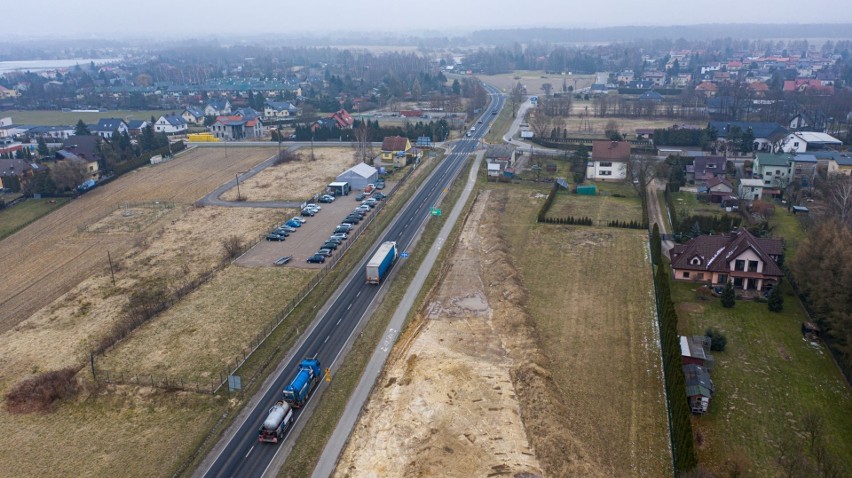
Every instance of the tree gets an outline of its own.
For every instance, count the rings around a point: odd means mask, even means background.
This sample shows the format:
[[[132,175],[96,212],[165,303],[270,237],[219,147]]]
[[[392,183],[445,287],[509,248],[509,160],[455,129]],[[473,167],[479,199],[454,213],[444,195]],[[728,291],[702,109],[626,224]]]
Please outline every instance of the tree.
[[[658,224],[654,223],[652,230],[651,247],[652,264],[659,266],[662,255],[662,251],[661,238]]]
[[[627,180],[631,182],[633,186],[640,198],[644,198],[648,187],[654,180],[657,162],[654,156],[643,155],[632,157],[627,161]]]
[[[519,82],[514,85],[510,91],[509,97],[511,104],[513,113],[512,117],[515,118],[517,109],[520,105],[523,100],[523,93],[524,89],[520,82]]]
[[[50,153],[49,149],[43,137],[39,136],[37,140],[37,151],[40,157],[47,157]]]
[[[422,94],[422,88],[419,79],[415,78],[412,85],[411,90],[412,96],[415,101],[419,101]]]
[[[852,176],[848,176],[840,174],[831,174],[826,179],[817,181],[816,194],[819,200],[815,205],[815,215],[824,221],[831,222],[835,221],[852,229]]]
[[[705,334],[706,337],[710,338],[711,343],[710,347],[711,351],[716,351],[720,352],[724,351],[726,346],[727,342],[726,336],[721,332],[711,327],[711,328],[706,329]]]
[[[542,112],[540,108],[536,108],[531,114],[529,120],[530,127],[537,138],[544,138],[548,136],[552,128],[552,122],[549,117]]]
[[[51,178],[58,190],[63,192],[72,190],[83,182],[86,176],[87,170],[87,165],[85,161],[77,159],[67,159],[58,162],[51,168],[50,172]]]
[[[546,96],[550,96],[551,92],[552,92],[553,86],[551,83],[546,83],[541,84],[541,89],[544,91]]]
[[[356,127],[352,129],[355,137],[355,142],[353,146],[355,149],[355,159],[372,165],[375,155],[370,138],[370,131],[366,123],[362,122]]]
[[[735,292],[731,281],[727,281],[725,285],[722,292],[721,297],[721,302],[724,308],[732,308],[735,306],[736,300]]]
[[[783,296],[779,286],[774,286],[770,292],[768,299],[768,307],[769,311],[774,312],[781,312],[783,309]]]
[[[618,130],[618,123],[613,118],[607,121],[605,128],[605,134],[610,140],[615,141],[621,141],[622,137]]]
[[[90,135],[92,134],[88,127],[82,120],[83,119],[79,119],[75,127],[75,135],[81,136]]]
[[[462,94],[461,93],[461,86],[458,79],[454,79],[452,85],[451,89],[452,87],[453,94],[458,95]]]

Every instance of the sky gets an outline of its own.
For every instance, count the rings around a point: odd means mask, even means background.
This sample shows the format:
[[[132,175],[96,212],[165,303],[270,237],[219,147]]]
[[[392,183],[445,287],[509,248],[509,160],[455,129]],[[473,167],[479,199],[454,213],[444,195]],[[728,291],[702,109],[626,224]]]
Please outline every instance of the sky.
[[[387,32],[426,31],[461,34],[475,30],[492,28],[537,27],[589,28],[629,25],[645,26],[720,23],[852,23],[852,10],[836,0],[810,0],[804,4],[799,0],[715,0],[711,2],[691,0],[610,0],[603,2],[584,0],[324,0],[148,0],[137,2],[105,0],[29,0],[8,2],[4,9],[3,33],[19,40],[29,37],[102,38],[203,38],[212,35],[227,37],[231,33],[240,36],[255,34],[316,34],[320,36],[335,32]]]

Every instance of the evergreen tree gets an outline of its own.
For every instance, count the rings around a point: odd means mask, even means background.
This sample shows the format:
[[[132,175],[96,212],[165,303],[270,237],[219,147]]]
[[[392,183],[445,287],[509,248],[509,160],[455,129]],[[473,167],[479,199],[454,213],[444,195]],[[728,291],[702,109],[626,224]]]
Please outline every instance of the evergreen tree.
[[[780,289],[780,286],[776,285],[771,291],[768,298],[768,307],[771,312],[781,312],[783,309],[783,296]]]
[[[735,306],[736,298],[735,293],[732,282],[728,281],[724,287],[721,296],[721,302],[724,308],[732,308]]]
[[[80,119],[77,123],[75,127],[75,135],[82,136],[87,135],[91,135],[91,133],[87,125]]]
[[[143,130],[139,142],[141,150],[145,152],[153,150],[157,148],[156,140],[152,124],[148,124]]]
[[[44,137],[39,136],[37,140],[37,151],[40,157],[45,157],[49,155],[50,153],[49,149],[46,143],[43,138]]]
[[[654,265],[659,265],[662,255],[662,251],[661,238],[658,225],[657,223],[654,223],[652,231],[651,245],[651,251],[652,261]]]

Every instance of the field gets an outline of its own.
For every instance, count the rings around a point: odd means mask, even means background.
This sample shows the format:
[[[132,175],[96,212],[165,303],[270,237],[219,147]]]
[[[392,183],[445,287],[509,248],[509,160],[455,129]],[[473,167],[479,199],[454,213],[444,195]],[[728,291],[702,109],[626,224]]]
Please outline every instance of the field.
[[[505,93],[509,92],[513,86],[520,82],[526,88],[529,95],[544,95],[544,91],[541,88],[542,84],[549,83],[553,86],[553,92],[561,92],[563,78],[566,82],[567,86],[572,86],[576,90],[591,86],[595,79],[595,75],[565,75],[547,74],[543,71],[514,71],[516,72],[496,75],[478,75],[479,79],[496,87]]]
[[[359,443],[345,452],[336,476],[524,476],[525,472],[548,476],[664,476],[671,473],[667,423],[645,235],[639,231],[537,225],[534,221],[545,189],[519,186],[491,186],[479,196],[440,284],[408,331],[402,336],[384,376],[351,443]],[[625,280],[625,271],[632,272],[633,280]]]
[[[783,206],[776,204],[775,213],[769,221],[770,226],[772,229],[771,235],[775,237],[783,237],[785,245],[785,258],[788,262],[795,257],[799,244],[806,238],[806,232],[800,221],[800,217],[788,211]]]
[[[0,275],[0,332],[6,331],[71,289],[84,279],[107,265],[107,251],[114,257],[120,257],[129,250],[134,242],[155,231],[140,233],[94,233],[78,232],[80,228],[101,220],[126,202],[173,202],[184,205],[193,203],[214,188],[233,178],[237,171],[245,170],[275,154],[266,148],[229,149],[228,158],[221,149],[197,149],[189,151],[172,161],[152,167],[145,167],[126,175],[103,187],[97,188],[44,217],[0,242],[0,263],[4,263],[4,274]],[[25,250],[29,252],[26,260],[19,260],[20,253]]]
[[[649,117],[651,118],[610,116],[602,117],[595,116],[591,100],[575,100],[572,105],[572,115],[568,118],[564,119],[561,127],[567,128],[572,137],[582,137],[586,135],[603,135],[607,125],[611,121],[615,121],[619,132],[627,135],[627,139],[636,139],[635,130],[639,128],[670,128],[674,125],[690,125],[706,127],[707,120],[694,121],[672,118]],[[582,117],[583,113],[589,113],[587,117]]]
[[[55,199],[32,199],[26,200],[11,207],[0,210],[0,240],[10,235],[21,228],[67,203],[68,199],[63,198]]]
[[[558,193],[547,217],[572,217],[576,218],[587,217],[591,218],[596,225],[604,225],[610,220],[642,222],[642,206],[635,191],[630,187],[605,183],[594,183],[603,194],[596,196],[578,195],[562,190]],[[625,197],[616,197],[611,194],[618,194]]]
[[[710,326],[722,331],[728,337],[725,352],[714,352],[715,364],[711,374],[716,389],[708,414],[694,419],[693,428],[703,441],[698,447],[700,464],[718,476],[725,476],[735,462],[742,471],[742,476],[771,477],[780,476],[781,470],[777,465],[780,444],[787,433],[795,433],[796,448],[807,451],[806,426],[803,419],[806,413],[814,412],[823,418],[823,436],[831,453],[845,465],[847,473],[852,469],[852,394],[825,347],[812,344],[802,338],[799,327],[806,315],[787,285],[783,285],[785,309],[780,313],[768,312],[766,303],[739,301],[733,309],[724,309],[718,300],[701,301],[694,291],[695,284],[676,282],[672,286],[673,298],[677,304],[681,333],[701,334]],[[801,472],[796,476],[814,476]]]
[[[8,110],[3,112],[3,116],[11,116],[14,124],[37,125],[74,125],[81,119],[87,124],[95,124],[102,118],[121,118],[125,120],[150,120],[151,117],[158,118],[162,115],[176,113],[180,115],[181,111],[158,110],[117,110],[101,112],[66,112],[55,110]]]
[[[297,154],[301,157],[301,161],[270,166],[252,177],[240,181],[240,194],[249,201],[302,201],[317,193],[324,192],[324,186],[333,181],[336,176],[357,163],[353,149],[344,147],[316,147],[314,155],[317,161],[312,161],[309,147],[299,149]],[[237,199],[237,188],[233,188],[221,195],[221,199],[232,201]],[[278,151],[270,150],[273,155]]]

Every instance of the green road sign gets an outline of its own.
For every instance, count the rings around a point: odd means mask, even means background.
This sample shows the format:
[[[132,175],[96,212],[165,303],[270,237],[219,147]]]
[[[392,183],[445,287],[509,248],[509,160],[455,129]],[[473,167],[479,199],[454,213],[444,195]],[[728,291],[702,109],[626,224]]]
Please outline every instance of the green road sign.
[[[430,209],[430,213],[434,216],[441,216],[442,212],[441,209],[435,208],[434,207]]]

